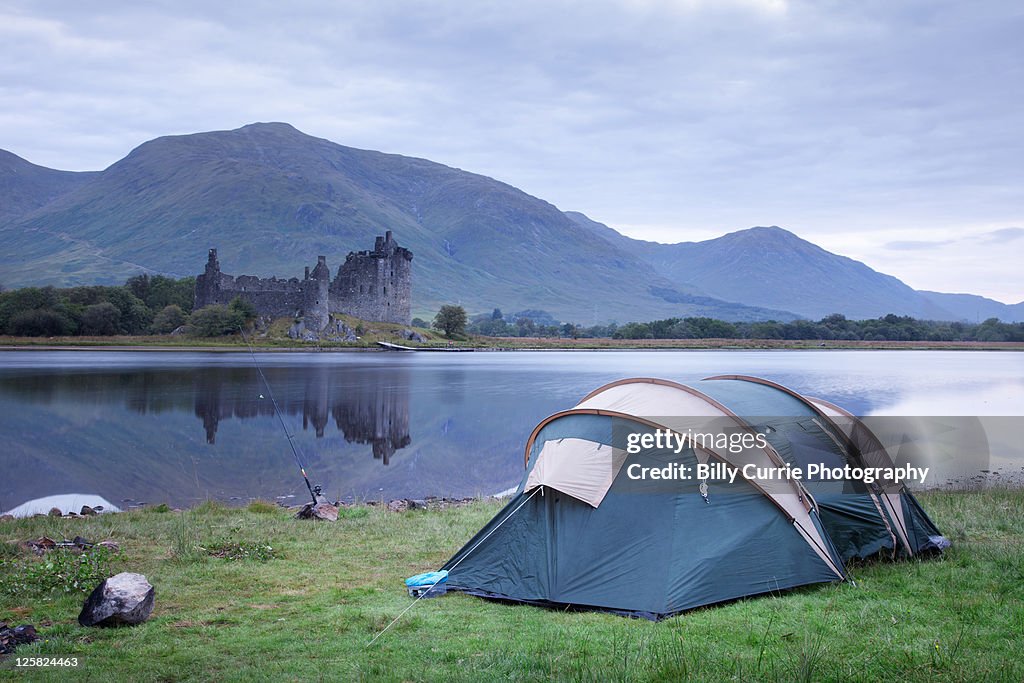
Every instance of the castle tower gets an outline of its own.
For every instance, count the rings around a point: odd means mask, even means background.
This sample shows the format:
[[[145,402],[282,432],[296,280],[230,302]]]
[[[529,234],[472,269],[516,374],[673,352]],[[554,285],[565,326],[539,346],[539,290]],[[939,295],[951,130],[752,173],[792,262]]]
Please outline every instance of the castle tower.
[[[350,252],[330,286],[331,303],[330,312],[352,315],[366,320],[389,322],[408,325],[411,319],[411,268],[412,254],[409,250],[399,246],[393,238],[391,230],[376,238],[374,249],[370,251]]]
[[[312,271],[306,270],[306,277],[303,284],[303,315],[306,328],[319,333],[329,323],[329,299],[330,271],[326,263],[326,256],[320,255],[316,266]]]
[[[208,260],[204,272],[196,277],[194,293],[194,310],[219,302],[219,297],[221,274],[219,262],[216,248],[210,248],[208,254]]]

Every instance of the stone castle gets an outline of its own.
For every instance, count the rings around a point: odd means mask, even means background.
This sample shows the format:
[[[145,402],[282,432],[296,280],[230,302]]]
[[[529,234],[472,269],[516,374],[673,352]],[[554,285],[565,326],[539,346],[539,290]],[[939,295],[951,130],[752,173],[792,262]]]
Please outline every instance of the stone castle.
[[[307,266],[303,278],[278,279],[243,275],[235,277],[221,272],[216,249],[210,249],[205,271],[196,277],[194,309],[214,304],[229,304],[236,296],[252,304],[259,315],[270,317],[293,317],[301,319],[307,331],[320,332],[331,322],[330,314],[346,314],[370,321],[410,324],[411,308],[411,269],[412,253],[396,243],[390,230],[383,236],[377,236],[374,249],[369,251],[350,252],[332,280],[325,256],[318,256],[317,265],[311,270]]]

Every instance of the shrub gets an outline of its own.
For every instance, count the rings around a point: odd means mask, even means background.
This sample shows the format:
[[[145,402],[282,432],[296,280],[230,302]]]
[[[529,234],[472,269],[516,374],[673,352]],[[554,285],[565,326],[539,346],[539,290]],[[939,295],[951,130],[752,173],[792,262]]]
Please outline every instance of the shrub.
[[[166,306],[155,316],[151,325],[151,332],[158,334],[166,334],[173,331],[187,322],[187,319],[181,307],[175,304],[171,304]]]
[[[104,302],[87,306],[84,311],[82,317],[82,333],[86,335],[93,335],[108,336],[117,334],[120,330],[121,312],[116,306],[108,302]]]
[[[6,328],[9,333],[18,336],[58,336],[72,334],[74,330],[74,324],[64,314],[49,310],[35,309],[37,310],[23,311],[14,314],[10,319]]]
[[[190,335],[198,337],[213,337],[226,335],[237,331],[242,322],[237,314],[223,305],[210,305],[192,313],[188,322]]]

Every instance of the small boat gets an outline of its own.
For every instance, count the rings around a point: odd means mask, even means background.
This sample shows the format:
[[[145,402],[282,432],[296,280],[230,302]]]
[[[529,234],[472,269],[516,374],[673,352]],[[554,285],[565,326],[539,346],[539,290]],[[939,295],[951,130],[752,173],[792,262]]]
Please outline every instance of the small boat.
[[[411,347],[378,340],[377,344],[387,350],[400,351],[438,352],[468,352],[475,351],[475,348],[457,347]]]

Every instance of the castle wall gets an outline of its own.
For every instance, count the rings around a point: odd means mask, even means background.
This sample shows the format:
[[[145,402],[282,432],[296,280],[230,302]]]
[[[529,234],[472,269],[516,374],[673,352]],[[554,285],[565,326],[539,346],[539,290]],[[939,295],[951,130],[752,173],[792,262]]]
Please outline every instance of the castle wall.
[[[206,271],[196,278],[194,309],[216,304],[228,305],[236,296],[252,304],[260,314],[275,317],[298,316],[304,308],[303,284],[296,278],[282,280],[275,278],[261,278],[245,275],[235,277],[220,272],[215,249],[211,249]]]
[[[251,303],[260,315],[272,317],[303,317],[307,329],[320,331],[330,322],[330,313],[349,314],[366,320],[409,324],[411,319],[411,252],[397,245],[389,230],[385,236],[377,236],[374,251],[349,252],[333,283],[324,256],[320,256],[314,270],[307,268],[303,279],[260,278],[246,275],[235,277],[221,272],[216,249],[210,249],[206,270],[196,278],[195,295],[195,309],[214,304],[228,305],[236,296]]]

